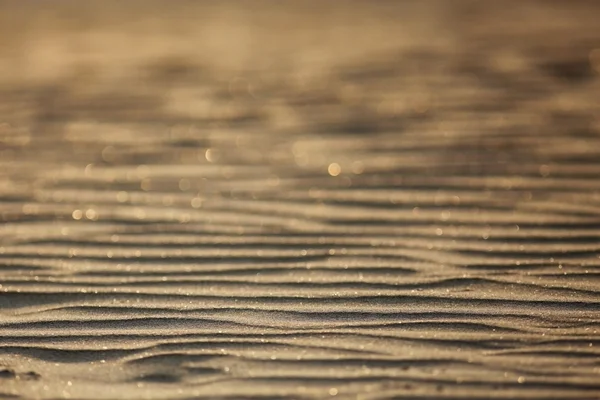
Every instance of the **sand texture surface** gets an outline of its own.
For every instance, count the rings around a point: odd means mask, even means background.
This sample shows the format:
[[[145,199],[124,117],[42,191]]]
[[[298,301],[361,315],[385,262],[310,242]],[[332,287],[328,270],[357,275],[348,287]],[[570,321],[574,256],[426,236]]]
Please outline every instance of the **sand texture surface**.
[[[137,1],[0,1],[0,399],[490,399],[600,399],[600,2],[588,1],[261,1],[249,2]]]

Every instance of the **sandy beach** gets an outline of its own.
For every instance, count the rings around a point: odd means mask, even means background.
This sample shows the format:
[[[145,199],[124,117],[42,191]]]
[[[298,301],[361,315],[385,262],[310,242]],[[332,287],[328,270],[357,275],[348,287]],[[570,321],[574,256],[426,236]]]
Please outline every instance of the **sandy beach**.
[[[338,1],[222,1],[0,1],[0,399],[600,399],[600,105],[600,3],[591,1]]]

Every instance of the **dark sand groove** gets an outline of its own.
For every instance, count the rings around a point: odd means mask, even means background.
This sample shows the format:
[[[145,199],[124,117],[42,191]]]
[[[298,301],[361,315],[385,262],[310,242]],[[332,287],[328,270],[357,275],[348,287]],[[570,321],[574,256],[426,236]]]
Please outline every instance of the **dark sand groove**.
[[[0,0],[0,399],[324,399],[600,399],[600,29],[600,4],[593,1],[344,1],[168,2],[162,0],[18,2]]]

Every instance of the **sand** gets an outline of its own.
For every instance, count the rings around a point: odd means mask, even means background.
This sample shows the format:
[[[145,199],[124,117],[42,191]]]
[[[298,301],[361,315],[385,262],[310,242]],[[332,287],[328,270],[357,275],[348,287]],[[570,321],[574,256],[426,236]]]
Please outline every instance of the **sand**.
[[[600,399],[600,178],[600,3],[589,1],[502,2],[452,1],[161,2],[154,1],[0,2],[0,398],[15,399],[325,399],[392,399]]]

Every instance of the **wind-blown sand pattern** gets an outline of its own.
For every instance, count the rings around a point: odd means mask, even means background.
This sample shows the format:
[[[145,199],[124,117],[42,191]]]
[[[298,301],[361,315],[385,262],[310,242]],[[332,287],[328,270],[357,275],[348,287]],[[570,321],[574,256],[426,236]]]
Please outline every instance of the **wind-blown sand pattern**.
[[[155,399],[405,398],[600,399],[600,56],[599,3],[593,2],[228,2],[0,2],[0,379],[0,398]]]

